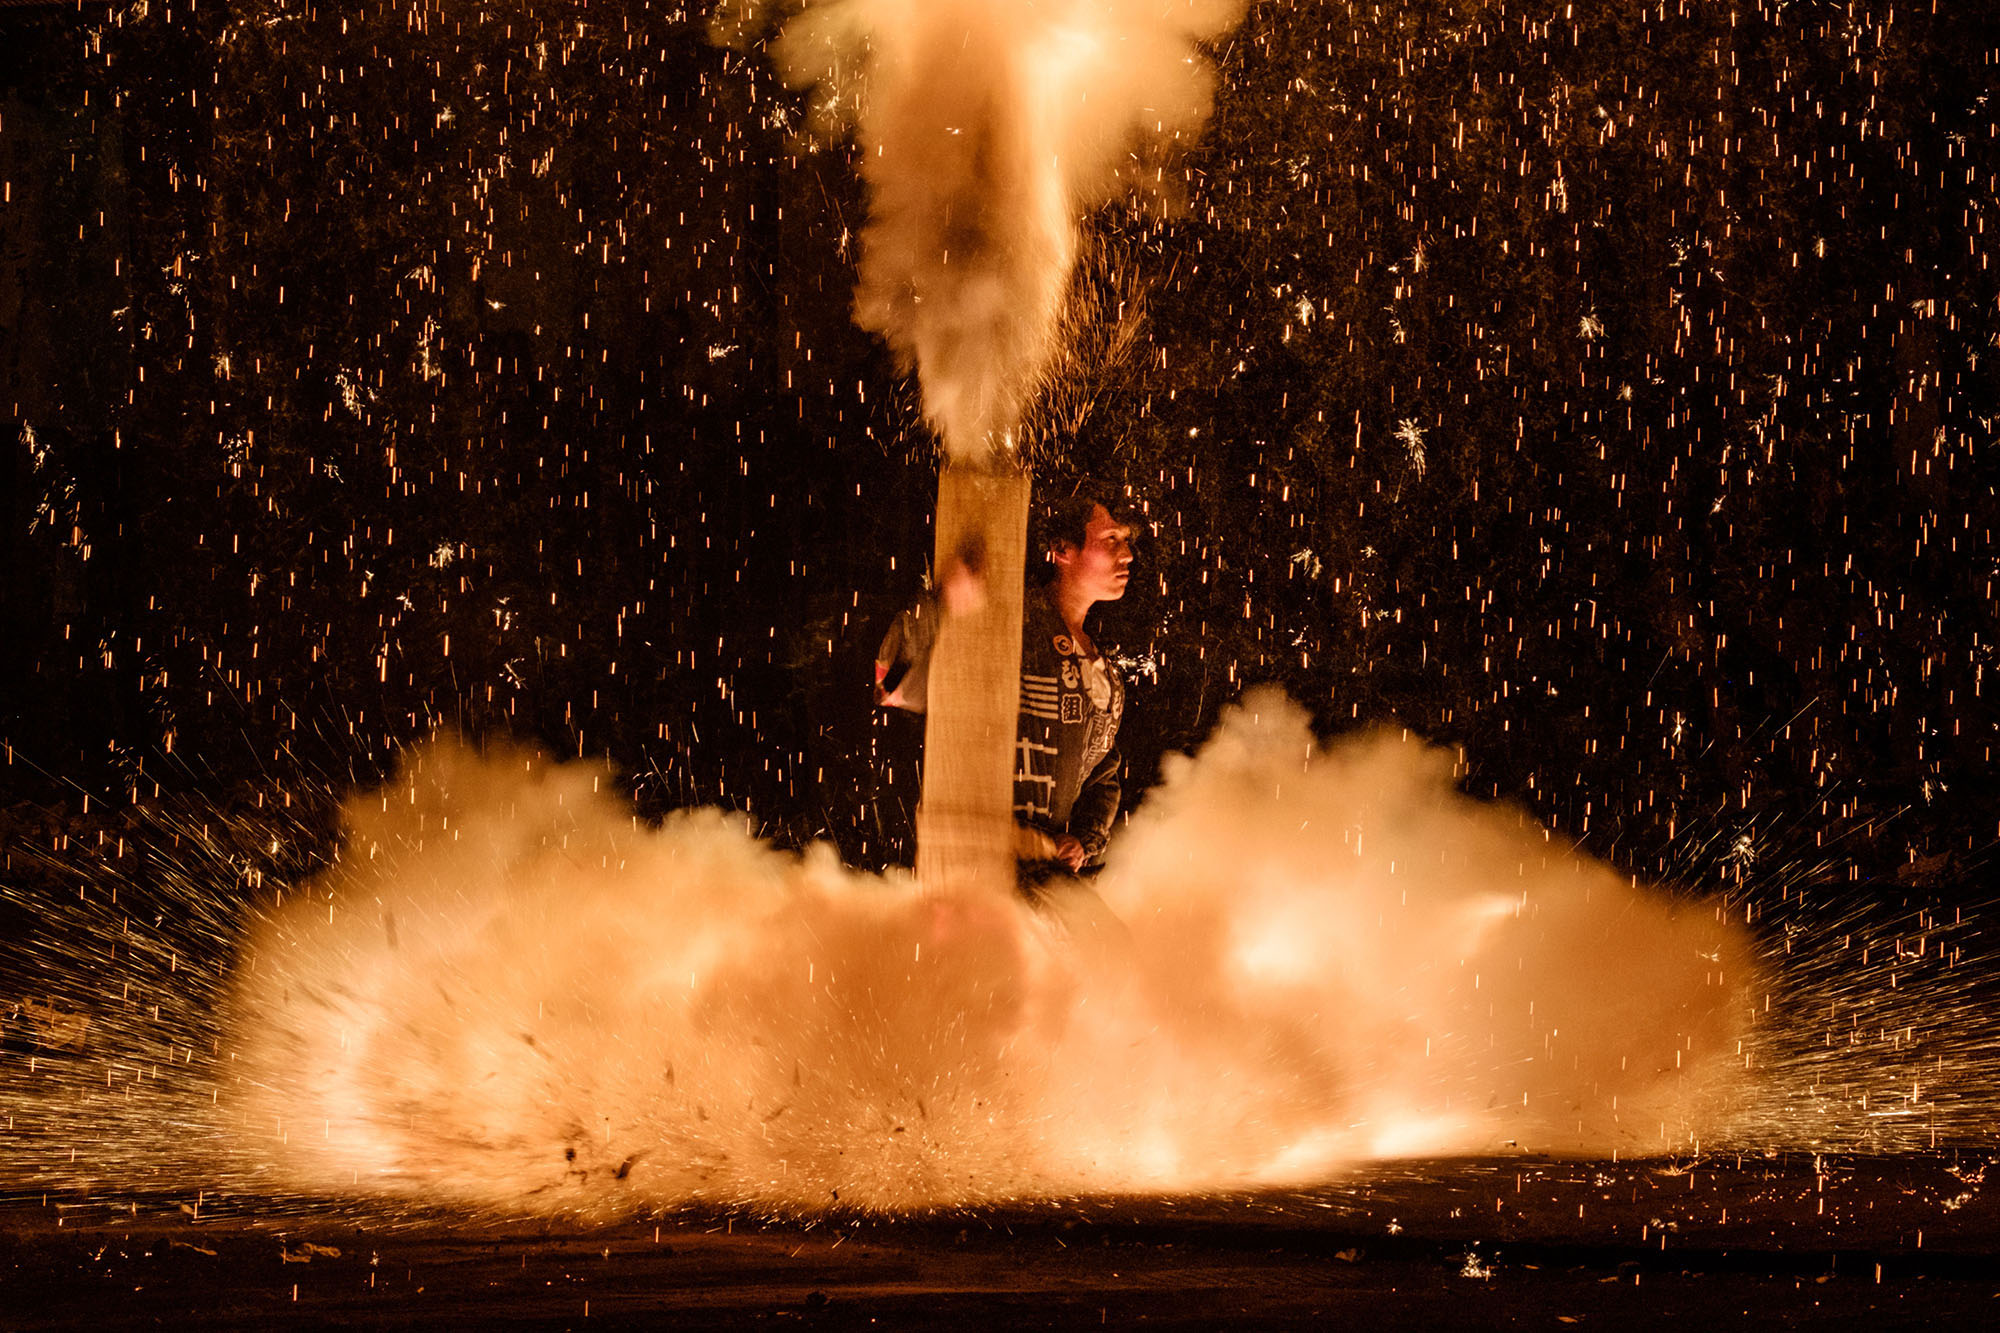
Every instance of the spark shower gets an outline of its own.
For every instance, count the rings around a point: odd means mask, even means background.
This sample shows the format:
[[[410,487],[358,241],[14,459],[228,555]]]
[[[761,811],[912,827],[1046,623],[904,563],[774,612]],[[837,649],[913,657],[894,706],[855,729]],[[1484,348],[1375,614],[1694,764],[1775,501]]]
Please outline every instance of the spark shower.
[[[1774,1142],[1965,1133],[1993,1086],[1954,894],[1992,843],[1978,795],[1994,728],[1983,690],[1991,400],[1993,108],[1939,89],[1979,86],[1991,57],[1943,16],[1899,6],[1753,7],[1735,24],[1681,5],[1586,20],[1530,5],[1254,6],[1217,60],[1215,118],[1152,203],[1094,213],[1071,336],[1094,353],[1056,376],[1068,443],[1041,470],[1122,479],[1154,524],[1145,581],[1112,627],[1147,684],[1134,706],[1136,768],[1196,745],[1253,682],[1281,684],[1311,715],[1256,701],[1140,809],[1099,919],[953,918],[814,856],[795,863],[695,814],[637,826],[580,771],[487,772],[439,750],[349,809],[354,836],[321,876],[332,793],[372,785],[436,721],[541,735],[558,753],[615,755],[646,812],[725,805],[792,847],[823,838],[865,866],[904,846],[909,781],[844,681],[923,561],[929,456],[912,384],[847,319],[867,201],[813,94],[777,88],[760,54],[712,48],[686,8],[417,4],[340,15],[278,2],[238,11],[138,7],[32,20],[49,90],[9,93],[8,245],[24,258],[11,320],[20,507],[10,514],[8,775],[48,818],[9,836],[10,964],[24,995],[92,1020],[90,1068],[33,1055],[16,1124],[52,1172],[158,1171],[113,1142],[145,1106],[239,1166],[397,1181],[430,1141],[353,1133],[397,1098],[443,1108],[431,1125],[508,1152],[497,1121],[383,1071],[492,1068],[525,1101],[559,1067],[583,1100],[529,1134],[503,1180],[586,1205],[632,1190],[810,1203],[834,1184],[809,1109],[909,1168],[874,1203],[1192,1181],[1173,1165],[1228,1125],[1236,1180],[1299,1179],[1348,1156],[1503,1134],[1526,1090],[1528,1133],[1569,1133],[1520,1072],[1597,1049],[1546,985],[1488,1000],[1514,1027],[1470,1024],[1461,961],[1538,956],[1519,935],[1580,893],[1658,915],[1662,952],[1736,1013],[1646,1046],[1767,1068],[1724,1132]],[[735,859],[756,885],[618,992],[644,1022],[538,1015],[521,1042],[526,985],[573,995],[623,971],[612,889],[576,884],[563,839],[660,869],[646,893],[701,903]],[[1403,857],[1329,904],[1304,887],[1380,846],[1300,842],[1258,817],[1375,830],[1375,802],[1459,829],[1421,852],[1550,868],[1525,899],[1447,882],[1410,946]],[[232,1049],[273,1118],[246,1155],[195,1103],[232,1074],[216,1027],[236,949],[243,991],[293,978],[292,1020]],[[1408,1011],[1339,1024],[1359,962],[1314,975],[1293,949],[1376,901]],[[776,944],[770,1011],[664,969],[757,929],[761,902],[826,926],[812,948]],[[832,1082],[804,1062],[716,1074],[704,1032],[779,1052],[852,1002],[859,981],[882,1008],[840,1034],[855,1070],[902,1064],[923,1077]],[[1022,1136],[1052,1116],[1111,1126],[1150,1096],[1187,1108],[1191,1139],[1079,1135],[1056,1155],[959,1136],[1001,1097]],[[1451,794],[1452,768],[1396,742],[1314,750],[1313,733],[1395,720],[1460,747],[1465,785],[1525,803],[1559,842]],[[1643,1088],[1595,1077],[1583,1121],[1657,1145],[1713,1112],[1680,1081],[1665,1132]],[[389,1022],[432,963],[468,976],[468,1021]],[[469,949],[565,939],[552,884],[590,905],[570,959],[510,970]],[[1124,1005],[1175,1039],[1103,1060],[1083,1014]],[[1629,894],[1632,873],[1725,892],[1731,925]],[[917,1001],[924,942],[964,989],[957,1028]],[[1238,1060],[1280,1082],[1238,1103],[1198,1077]],[[1162,997],[1157,969],[1206,940],[1201,987]],[[910,971],[871,971],[855,936],[909,944]],[[633,1032],[673,1033],[690,1056],[628,1056]],[[1371,1063],[1410,1052],[1432,1038],[1414,1084]],[[457,897],[466,857],[507,887]],[[1622,867],[1603,873],[1554,850],[1571,839]],[[1433,1138],[1382,1138],[1383,1104]],[[699,1127],[727,1091],[747,1118]]]

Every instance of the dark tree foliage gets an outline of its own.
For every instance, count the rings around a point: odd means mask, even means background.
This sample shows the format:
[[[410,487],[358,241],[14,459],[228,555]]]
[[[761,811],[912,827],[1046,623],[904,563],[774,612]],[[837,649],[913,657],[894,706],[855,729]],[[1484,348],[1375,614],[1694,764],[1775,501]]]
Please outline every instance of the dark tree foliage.
[[[1992,846],[1994,488],[1996,83],[2000,62],[1973,6],[1875,3],[1328,3],[1258,3],[1226,49],[1216,116],[1168,196],[1093,219],[1075,338],[1041,430],[1041,482],[1059,492],[1087,476],[1127,488],[1148,516],[1143,575],[1105,624],[1137,669],[1126,747],[1136,790],[1253,682],[1280,683],[1333,730],[1386,720],[1464,749],[1472,790],[1521,799],[1564,833],[1646,875],[1733,875],[1757,855],[1815,874],[1937,876]],[[909,386],[847,316],[863,203],[846,146],[814,141],[762,55],[712,46],[704,6],[667,2],[152,0],[111,9],[6,10],[4,355],[9,406],[1,724],[15,800],[124,802],[176,789],[341,785],[377,774],[396,748],[443,724],[614,760],[649,809],[708,802],[745,809],[782,842],[828,837],[861,864],[896,855],[915,787],[889,720],[869,716],[866,663],[885,619],[920,586],[935,461]]]

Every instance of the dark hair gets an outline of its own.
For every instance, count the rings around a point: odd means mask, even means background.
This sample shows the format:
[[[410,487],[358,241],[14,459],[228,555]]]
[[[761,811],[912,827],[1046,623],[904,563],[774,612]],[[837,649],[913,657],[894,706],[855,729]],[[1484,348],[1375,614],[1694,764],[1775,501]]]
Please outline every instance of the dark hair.
[[[1090,517],[1101,506],[1114,520],[1129,524],[1133,522],[1132,510],[1121,497],[1111,493],[1084,488],[1069,496],[1054,498],[1039,506],[1030,527],[1030,566],[1037,571],[1038,581],[1046,583],[1054,579],[1057,570],[1048,557],[1050,549],[1060,543],[1080,549],[1087,542]]]

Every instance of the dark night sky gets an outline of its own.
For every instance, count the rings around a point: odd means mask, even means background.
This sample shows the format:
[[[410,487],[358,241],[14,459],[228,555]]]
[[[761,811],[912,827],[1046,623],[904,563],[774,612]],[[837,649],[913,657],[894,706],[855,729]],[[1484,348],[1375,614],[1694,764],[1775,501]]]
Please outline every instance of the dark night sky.
[[[1141,671],[1126,740],[1136,788],[1250,682],[1279,682],[1335,729],[1394,720],[1466,751],[1470,790],[1513,798],[1633,871],[1711,885],[1755,860],[1799,879],[1959,885],[1994,845],[1993,585],[2000,296],[1996,55],[1972,5],[1388,3],[1258,4],[1219,57],[1225,92],[1165,211],[1115,207],[1091,220],[1077,350],[1037,424],[1039,484],[1066,493],[1084,476],[1128,491],[1151,521],[1133,594],[1104,623]],[[152,4],[1,12],[0,345],[7,401],[0,710],[15,817],[196,791],[220,801],[346,784],[440,723],[615,761],[649,810],[698,801],[748,809],[781,842],[830,836],[858,864],[893,856],[913,792],[901,735],[868,714],[865,665],[885,619],[920,587],[936,461],[910,386],[848,315],[863,202],[846,145],[815,141],[763,56],[711,46],[702,3]]]

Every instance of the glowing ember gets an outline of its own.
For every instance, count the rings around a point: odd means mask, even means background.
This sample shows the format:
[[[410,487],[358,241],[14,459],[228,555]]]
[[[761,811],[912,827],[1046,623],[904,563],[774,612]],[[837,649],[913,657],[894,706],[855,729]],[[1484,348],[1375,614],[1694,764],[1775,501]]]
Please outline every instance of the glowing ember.
[[[1042,440],[1048,474],[1113,479],[1147,516],[1147,550],[1114,636],[1135,663],[1135,789],[1257,681],[1280,684],[1331,726],[1395,720],[1464,748],[1464,789],[1519,799],[1533,819],[1454,796],[1440,761],[1399,743],[1317,752],[1286,706],[1259,700],[1140,811],[1100,885],[1106,910],[916,902],[907,885],[761,845],[701,805],[735,808],[786,850],[829,839],[856,865],[893,861],[912,789],[851,669],[922,571],[930,462],[911,386],[847,318],[855,260],[873,328],[930,290],[860,218],[869,133],[843,158],[857,82],[779,89],[763,54],[714,47],[697,5],[245,2],[5,9],[20,56],[0,117],[0,204],[15,454],[1,588],[7,839],[0,860],[0,1185],[308,1189],[592,1209],[682,1198],[893,1208],[1022,1194],[1308,1180],[1369,1156],[1497,1146],[1919,1148],[1989,1134],[2000,1103],[2000,1009],[1981,867],[1991,854],[1993,482],[1997,102],[1980,6],[1258,4],[1219,50],[1225,6],[1032,5],[1037,134],[1089,97],[1129,130],[1158,70],[1194,50],[1219,68],[1214,121],[1186,159],[1066,157],[1074,207],[1150,174],[1157,198],[1090,217]],[[322,875],[328,809],[441,723],[543,736],[557,754],[614,756],[648,818],[582,772],[423,752],[419,786],[355,799],[342,863]],[[1187,16],[1122,82],[1083,77],[1125,16]],[[988,421],[1025,381],[976,359],[932,415]],[[1048,312],[1053,279],[1033,270],[1015,307],[966,277],[1002,343]],[[843,58],[814,28],[896,11],[817,4],[787,51]],[[914,365],[967,359],[916,317],[893,339]],[[875,49],[901,61],[945,7],[914,4]],[[1199,67],[1156,107],[1164,136],[1197,117]],[[1030,64],[961,65],[967,104]],[[995,139],[1010,164],[1057,140]]]

